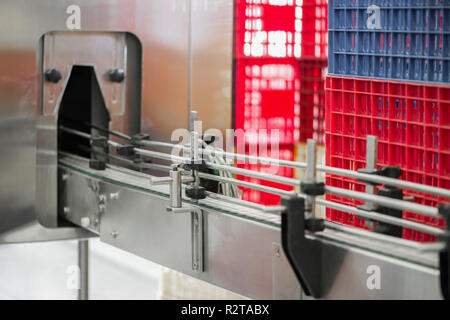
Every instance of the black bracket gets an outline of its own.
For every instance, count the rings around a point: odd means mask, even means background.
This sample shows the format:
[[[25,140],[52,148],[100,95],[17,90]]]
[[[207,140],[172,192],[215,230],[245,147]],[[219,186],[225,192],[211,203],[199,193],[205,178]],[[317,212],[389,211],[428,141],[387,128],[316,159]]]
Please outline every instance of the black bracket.
[[[89,162],[89,167],[92,169],[101,171],[106,169],[106,162],[101,160],[93,159],[92,158]]]
[[[376,169],[359,169],[358,172],[361,173],[375,175],[391,178],[395,178],[395,179],[400,177],[402,173],[402,169],[398,167],[394,166],[385,166],[378,170]],[[371,181],[367,181],[363,179],[356,179],[360,182],[367,184],[375,185],[379,185],[380,184]]]
[[[403,230],[402,227],[386,223],[380,221],[374,231],[378,233],[389,235],[396,237],[402,237]],[[378,195],[395,199],[403,199],[403,190],[395,187],[387,187],[387,186],[378,190]],[[388,216],[396,217],[401,219],[403,216],[402,210],[394,209],[380,206],[377,208],[377,212],[381,213]]]
[[[291,266],[305,293],[316,298],[321,298],[325,293],[325,287],[323,282],[322,271],[323,256],[322,251],[323,246],[320,241],[313,239],[307,239],[305,230],[316,231],[320,231],[324,229],[323,220],[315,218],[305,220],[305,199],[295,196],[291,198],[283,198],[281,204],[287,209],[281,214],[282,220],[281,235],[282,247]]]
[[[442,295],[445,300],[450,300],[450,204],[444,204],[439,207],[439,213],[444,217],[446,225],[446,233],[442,236],[440,236],[440,241],[445,242],[446,246],[444,250],[440,252],[439,256],[440,274],[440,279],[441,291]]]
[[[135,145],[129,144],[126,144],[122,145],[118,145],[116,148],[117,153],[120,155],[129,157],[134,156],[135,156],[135,150],[134,152]]]
[[[302,193],[304,193],[311,196],[319,196],[325,194],[325,185],[323,182],[309,181],[301,181],[300,188]]]
[[[96,135],[91,138],[91,146],[101,148],[105,153],[108,148],[108,138],[103,136]]]
[[[376,175],[396,179],[400,177],[402,173],[402,169],[398,167],[394,166],[386,166],[378,170],[376,169],[359,169],[358,172],[368,174]],[[387,223],[379,222],[374,231],[380,233],[397,237],[402,237],[402,227],[392,225]],[[384,214],[393,217],[402,218],[403,215],[402,210],[393,209],[380,206],[376,208],[369,208],[368,209],[366,205],[357,206],[359,209],[368,211],[369,210]],[[395,199],[403,199],[403,191],[396,187],[386,186],[378,190],[378,195]],[[370,184],[375,186],[381,184],[368,181],[361,179],[357,180],[366,184]]]

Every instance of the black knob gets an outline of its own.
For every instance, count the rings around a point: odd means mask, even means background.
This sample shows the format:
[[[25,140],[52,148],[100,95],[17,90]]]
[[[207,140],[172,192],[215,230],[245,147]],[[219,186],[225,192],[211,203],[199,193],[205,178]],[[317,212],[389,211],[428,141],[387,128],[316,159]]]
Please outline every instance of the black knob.
[[[219,137],[216,135],[207,134],[207,135],[202,136],[202,140],[208,145],[210,145],[216,141],[218,141]]]
[[[186,196],[192,199],[197,200],[205,199],[206,197],[206,190],[204,187],[200,186],[187,186],[185,190],[185,192]]]
[[[390,166],[386,167],[382,167],[379,171],[379,175],[390,178],[392,178],[396,179],[400,177],[402,173],[402,169],[398,167],[394,166]]]
[[[49,69],[45,71],[45,80],[49,82],[55,83],[59,82],[62,78],[62,76],[59,70],[55,69]]]
[[[123,69],[111,69],[109,72],[109,80],[113,82],[121,82],[123,81],[125,77],[125,73]]]

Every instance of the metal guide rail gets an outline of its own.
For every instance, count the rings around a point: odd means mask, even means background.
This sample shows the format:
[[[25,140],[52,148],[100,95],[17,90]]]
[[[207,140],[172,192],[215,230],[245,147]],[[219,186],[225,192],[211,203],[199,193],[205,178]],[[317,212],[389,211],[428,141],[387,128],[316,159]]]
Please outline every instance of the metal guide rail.
[[[124,141],[120,143],[103,136],[96,136],[66,127],[59,127],[61,131],[89,139],[91,148],[79,147],[91,153],[90,160],[63,152],[59,152],[59,164],[60,168],[104,181],[168,199],[165,211],[177,214],[189,214],[191,227],[191,247],[192,271],[205,272],[204,245],[204,213],[210,211],[232,216],[281,229],[281,244],[285,255],[306,296],[317,298],[327,297],[337,278],[325,274],[328,265],[341,265],[332,254],[328,254],[329,246],[348,246],[407,261],[415,265],[439,269],[441,297],[449,298],[449,274],[450,205],[442,203],[438,208],[408,202],[397,196],[399,189],[408,189],[441,196],[450,199],[450,190],[442,189],[399,180],[398,168],[390,167],[377,170],[373,164],[360,172],[316,165],[316,144],[314,140],[308,140],[306,163],[243,155],[224,151],[210,146],[214,141],[214,137],[199,137],[198,133],[192,131],[189,145],[178,145],[150,140],[148,135],[136,135],[132,137],[102,128],[95,128]],[[377,223],[373,231],[355,229],[324,220],[316,216],[316,206],[329,207],[354,214]],[[302,181],[235,167],[228,159],[249,161],[297,168],[306,170],[306,179]],[[327,186],[316,180],[316,171],[356,178],[369,186],[384,185],[388,193],[378,194],[368,187],[365,193]],[[281,206],[264,206],[239,199],[237,185],[282,196]],[[446,221],[447,226],[445,230],[402,219],[403,210],[431,216],[442,216]],[[422,244],[399,238],[398,228],[408,228],[438,236],[440,240],[436,243]],[[364,201],[369,208],[363,206],[356,208],[317,198],[326,193],[349,197]],[[288,191],[239,180],[232,176],[237,174],[297,187],[296,191]],[[183,152],[183,157],[147,148],[163,148],[170,150],[177,148]],[[146,173],[145,170],[167,172],[167,176],[159,177]],[[149,159],[156,159],[168,162],[168,165],[152,163]],[[85,221],[83,226],[99,232],[92,224]],[[377,144],[370,136],[368,143]]]

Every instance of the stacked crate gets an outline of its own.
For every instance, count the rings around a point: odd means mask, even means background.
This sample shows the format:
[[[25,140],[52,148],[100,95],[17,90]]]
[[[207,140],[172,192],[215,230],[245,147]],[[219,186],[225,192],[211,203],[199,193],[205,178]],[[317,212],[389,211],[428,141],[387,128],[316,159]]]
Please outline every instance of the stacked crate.
[[[450,10],[450,0],[329,0],[329,75],[326,81],[326,165],[353,170],[365,168],[367,135],[378,136],[378,166],[400,166],[403,170],[401,178],[410,181],[448,189],[450,185]],[[327,209],[327,219],[358,227],[365,228],[365,222],[356,216],[332,209]],[[328,175],[326,184],[358,191],[365,191],[365,185],[352,179]],[[446,199],[414,192],[407,192],[405,196],[418,203],[435,206]],[[444,227],[443,220],[404,211],[404,218],[438,227]],[[436,237],[404,228],[403,238],[424,242],[434,241]],[[358,200],[329,195],[328,199],[354,206],[361,204]]]
[[[327,50],[327,0],[236,0],[235,11],[235,114],[234,125],[235,129],[244,131],[247,135],[245,142],[247,149],[254,149],[251,145],[259,145],[261,141],[261,130],[266,130],[269,139],[276,129],[280,137],[273,136],[274,143],[278,143],[278,148],[269,152],[267,156],[294,161],[297,145],[309,138],[316,138],[324,144],[325,121],[324,94],[325,71],[327,64],[326,54]],[[264,204],[277,204],[280,197],[243,188],[243,199]],[[248,163],[237,165],[244,168],[274,173],[274,167]],[[294,178],[294,170],[279,167],[275,174]],[[252,178],[238,177],[247,181],[289,189],[288,187],[257,180]],[[265,156],[257,151],[247,151],[255,155]]]

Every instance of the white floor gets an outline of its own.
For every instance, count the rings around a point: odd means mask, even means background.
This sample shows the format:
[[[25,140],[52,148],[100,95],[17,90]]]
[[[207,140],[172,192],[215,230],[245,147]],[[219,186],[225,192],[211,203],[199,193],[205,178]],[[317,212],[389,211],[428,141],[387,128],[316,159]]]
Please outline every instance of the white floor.
[[[66,272],[72,266],[77,266],[77,241],[62,241],[58,242],[0,245],[0,299],[77,299],[77,290],[67,285],[70,275]],[[90,240],[90,289],[89,293],[91,299],[157,299],[161,267],[143,259],[100,242],[98,239]]]

